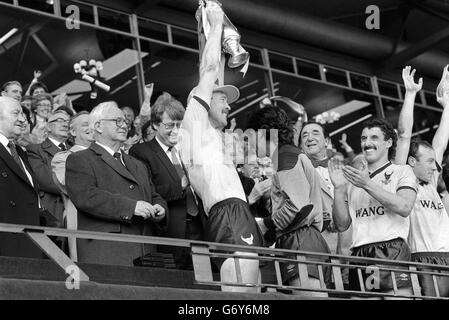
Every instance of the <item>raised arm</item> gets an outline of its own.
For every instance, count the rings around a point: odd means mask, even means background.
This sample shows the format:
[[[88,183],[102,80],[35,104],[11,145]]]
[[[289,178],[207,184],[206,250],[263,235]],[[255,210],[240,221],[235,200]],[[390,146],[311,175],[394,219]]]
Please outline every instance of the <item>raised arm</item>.
[[[395,164],[404,165],[407,163],[407,158],[409,150],[412,133],[414,117],[413,116],[416,94],[421,90],[423,82],[422,78],[420,78],[417,84],[414,80],[415,69],[411,70],[411,66],[406,66],[402,71],[402,76],[404,84],[406,90],[403,105],[399,116],[398,127],[398,139],[396,151]]]
[[[434,136],[432,143],[435,153],[436,157],[436,161],[440,166],[442,163],[443,155],[446,150],[449,139],[449,69],[448,71],[449,64],[444,68],[441,81],[438,87],[442,89],[437,91],[437,101],[441,104],[444,109],[441,118],[439,126]]]
[[[210,24],[210,28],[206,44],[203,51],[200,64],[200,77],[199,82],[193,92],[193,97],[189,97],[188,103],[182,124],[180,135],[181,156],[186,165],[190,164],[192,160],[195,162],[202,160],[192,158],[198,156],[199,152],[194,151],[201,147],[201,140],[205,132],[210,126],[208,115],[214,84],[218,77],[219,71],[221,52],[221,42],[223,26],[223,11],[219,5],[212,1],[208,1],[206,8],[206,16],[202,19],[208,19]]]
[[[35,69],[34,74],[34,76],[26,92],[25,91],[25,95],[30,95],[30,92],[31,88],[33,85],[34,84],[39,81],[39,77],[40,78],[42,74],[41,71],[37,70],[37,72]]]
[[[220,67],[221,47],[224,13],[220,6],[215,1],[208,1],[206,8],[206,16],[202,19],[207,19],[210,25],[210,29],[203,52],[200,64],[200,76],[199,83],[194,94],[202,99],[207,103],[210,102],[215,81],[217,80]]]

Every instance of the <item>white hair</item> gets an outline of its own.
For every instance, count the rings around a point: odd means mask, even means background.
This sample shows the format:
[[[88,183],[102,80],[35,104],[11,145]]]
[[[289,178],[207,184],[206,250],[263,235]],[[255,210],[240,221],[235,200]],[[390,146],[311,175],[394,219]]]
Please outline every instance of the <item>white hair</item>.
[[[3,118],[4,116],[4,110],[8,105],[15,104],[19,105],[21,107],[20,103],[17,100],[7,96],[0,96],[0,118]]]
[[[102,118],[103,119],[115,109],[118,109],[118,104],[114,101],[108,101],[98,104],[90,113],[90,127],[93,131],[95,134],[95,124],[99,122]]]

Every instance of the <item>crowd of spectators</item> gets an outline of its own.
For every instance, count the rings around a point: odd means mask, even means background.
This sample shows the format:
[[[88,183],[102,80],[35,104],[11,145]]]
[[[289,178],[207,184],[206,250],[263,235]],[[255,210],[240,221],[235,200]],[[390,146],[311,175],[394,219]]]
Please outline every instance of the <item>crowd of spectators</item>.
[[[449,180],[443,160],[449,138],[449,72],[445,67],[436,99],[443,108],[440,124],[431,143],[412,139],[414,98],[422,87],[422,79],[415,83],[413,70],[407,66],[402,73],[406,93],[398,124],[391,124],[383,118],[364,123],[359,140],[349,142],[345,133],[339,141],[344,154],[333,149],[326,125],[308,121],[293,107],[266,101],[253,113],[245,129],[254,129],[257,143],[237,140],[234,121],[227,131],[230,104],[238,99],[239,89],[230,85],[217,85],[223,16],[222,10],[212,4],[206,9],[210,32],[200,63],[200,79],[190,94],[186,106],[165,91],[151,106],[152,85],[145,87],[145,100],[137,115],[131,106],[119,106],[113,101],[102,102],[89,111],[76,112],[66,94],[52,96],[37,71],[26,93],[19,81],[8,81],[1,87],[0,108],[0,222],[138,235],[149,235],[255,246],[273,246],[277,248],[449,265],[449,240],[448,193],[445,187]],[[82,239],[53,238],[54,242],[77,262],[132,266],[135,259],[150,253],[162,252],[172,254],[177,268],[190,269],[192,265],[189,249]],[[1,233],[0,238],[0,255],[31,257],[41,257],[42,253],[25,236]],[[256,283],[259,276],[259,261],[252,259],[240,259],[243,281]],[[229,283],[237,281],[234,260],[215,259],[222,281]],[[281,267],[283,281],[294,286],[300,286],[297,263],[284,263]],[[359,276],[353,268],[344,271],[345,286],[359,291]],[[320,288],[319,273],[316,266],[309,265],[307,288]],[[391,292],[393,288],[391,277],[381,272],[376,291]],[[409,275],[397,272],[396,287],[403,292],[411,292]],[[424,294],[434,295],[433,279],[422,274],[419,279]],[[440,295],[449,296],[449,277],[437,278]],[[325,285],[333,286],[329,268],[324,268]],[[254,290],[242,287],[223,286],[223,290]],[[359,144],[363,153],[356,155],[350,145]],[[245,161],[235,161],[240,153]],[[361,271],[364,280],[371,275]],[[231,152],[233,161],[225,161]],[[276,140],[271,133],[276,129]]]

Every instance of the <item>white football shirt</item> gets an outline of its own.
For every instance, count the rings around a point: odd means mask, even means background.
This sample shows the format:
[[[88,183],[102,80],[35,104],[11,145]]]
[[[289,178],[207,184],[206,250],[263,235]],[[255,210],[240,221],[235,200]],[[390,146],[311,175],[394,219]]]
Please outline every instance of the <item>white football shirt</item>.
[[[410,231],[408,239],[410,247],[412,253],[419,252],[449,252],[449,217],[437,191],[437,185],[439,173],[436,171],[433,176],[431,182],[426,184],[422,183],[418,184],[418,191],[416,201],[413,209],[410,215]]]
[[[238,198],[246,202],[246,197],[239,177],[235,166],[231,159],[227,155],[222,132],[212,127],[209,120],[207,108],[210,108],[204,101],[194,96],[188,103],[184,118],[181,127],[179,141],[179,145],[182,159],[188,172],[190,181],[194,189],[199,195],[203,202],[206,214],[208,214],[213,205],[226,199],[233,198]]]
[[[401,216],[395,213],[390,211],[370,195],[363,189],[350,184],[348,188],[348,206],[350,215],[352,219],[353,235],[351,248],[377,242],[388,241],[397,238],[407,239],[409,231],[409,218]],[[396,165],[389,162],[384,165],[370,174],[370,179],[385,190],[393,194],[402,189],[410,189],[416,192],[417,188],[417,180],[411,168],[407,165]]]

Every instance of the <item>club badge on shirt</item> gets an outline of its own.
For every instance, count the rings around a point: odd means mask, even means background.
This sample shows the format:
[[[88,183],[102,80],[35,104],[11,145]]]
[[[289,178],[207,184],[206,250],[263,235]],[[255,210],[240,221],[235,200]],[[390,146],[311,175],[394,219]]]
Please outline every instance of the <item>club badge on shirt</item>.
[[[385,172],[384,174],[385,180],[382,180],[382,183],[386,185],[388,185],[391,181],[391,177],[394,172],[395,171],[391,171],[391,173],[389,173]]]

